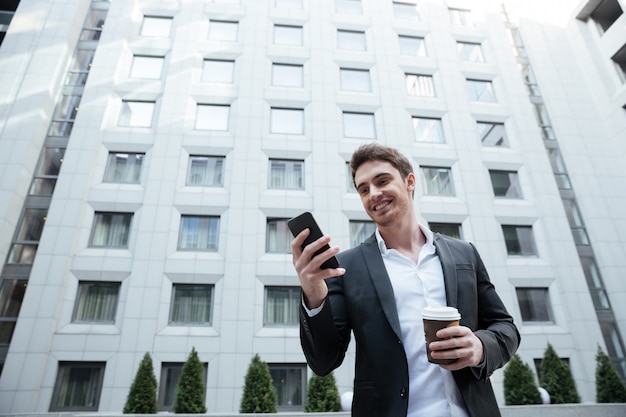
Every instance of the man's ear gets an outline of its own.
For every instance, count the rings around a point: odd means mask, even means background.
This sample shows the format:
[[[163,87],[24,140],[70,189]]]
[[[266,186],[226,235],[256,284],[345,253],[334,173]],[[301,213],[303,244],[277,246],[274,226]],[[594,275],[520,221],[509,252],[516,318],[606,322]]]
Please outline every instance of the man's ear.
[[[406,181],[408,190],[413,192],[415,188],[416,182],[416,178],[414,173],[409,173],[406,178],[405,181]]]

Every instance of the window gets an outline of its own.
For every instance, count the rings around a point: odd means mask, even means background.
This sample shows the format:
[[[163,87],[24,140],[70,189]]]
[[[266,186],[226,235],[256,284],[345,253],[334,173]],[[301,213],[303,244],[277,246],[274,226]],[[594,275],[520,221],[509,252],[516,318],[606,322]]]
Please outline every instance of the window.
[[[76,115],[79,109],[79,105],[81,100],[81,95],[62,95],[55,108],[48,131],[49,136],[69,137],[71,133]]]
[[[181,224],[178,247],[179,250],[200,251],[217,251],[218,239],[219,217],[213,216],[201,216],[183,215],[181,218]]]
[[[42,152],[36,169],[34,174],[34,178],[29,191],[29,195],[51,195],[55,187],[59,172],[64,159],[65,148],[53,147],[46,147]]]
[[[479,135],[483,146],[494,147],[508,147],[509,145],[504,124],[502,123],[481,122],[477,122],[477,126]]]
[[[420,37],[416,37],[403,35],[399,35],[400,54],[409,56],[418,57],[426,57],[427,55],[425,43],[424,38]]]
[[[516,288],[516,292],[521,313],[523,322],[543,322],[554,323],[548,288]]]
[[[130,72],[130,78],[155,79],[160,79],[161,77],[162,69],[164,61],[164,57],[148,56],[144,56],[134,55]]]
[[[120,286],[120,282],[80,282],[78,288],[77,297],[73,314],[73,322],[89,322],[114,323],[116,314]]]
[[[271,133],[288,134],[293,134],[300,135],[304,134],[304,109],[299,109],[277,108],[272,108],[270,116],[270,129]]]
[[[265,287],[265,310],[264,325],[269,326],[297,326],[299,323],[299,309],[301,302],[301,292],[300,287],[270,287]]]
[[[58,371],[56,379],[50,407],[50,411],[98,411],[99,403],[104,375],[105,367],[105,362],[70,362],[60,361],[58,367]]]
[[[204,82],[231,83],[233,82],[233,74],[235,61],[231,60],[222,60],[206,59],[203,61],[202,80]]]
[[[437,233],[458,239],[462,239],[461,230],[461,224],[455,223],[429,223],[429,228],[433,233]]]
[[[474,25],[470,10],[459,9],[453,8],[449,8],[449,14],[451,22],[454,25],[469,27],[471,27]]]
[[[366,51],[367,49],[366,45],[365,32],[344,30],[338,30],[337,35],[338,49],[342,50],[361,51]]]
[[[210,20],[209,25],[209,33],[208,38],[209,40],[218,41],[236,42],[238,37],[238,22],[234,21],[230,21]]]
[[[303,175],[304,161],[300,160],[286,160],[270,159],[269,163],[270,167],[268,188],[275,189],[304,189],[304,177]]]
[[[90,247],[123,248],[127,248],[131,221],[133,213],[115,213],[97,212],[95,215]]]
[[[601,35],[608,30],[618,19],[623,13],[618,0],[604,0],[595,3],[599,3],[590,15],[591,18],[596,24]]]
[[[419,20],[419,15],[417,11],[417,7],[415,3],[406,3],[398,1],[393,1],[392,6],[393,4],[393,12],[396,19],[402,20],[406,20],[415,21]]]
[[[104,178],[104,182],[121,183],[139,183],[142,164],[145,155],[142,153],[122,153],[110,152],[109,155]]]
[[[268,364],[269,369],[273,384],[277,394],[277,411],[304,411],[304,401],[306,390],[306,364]]]
[[[441,119],[418,117],[412,117],[412,121],[415,134],[415,138],[417,142],[434,143],[444,143],[445,141]]]
[[[25,208],[17,228],[17,232],[14,237],[9,255],[8,263],[13,264],[32,264],[37,251],[39,241],[44,228],[48,209]]]
[[[357,193],[352,176],[352,172],[350,167],[350,163],[348,161],[345,163],[346,169],[346,189],[348,193]]]
[[[281,64],[274,63],[272,66],[272,86],[293,87],[303,87],[303,65]]]
[[[466,80],[470,98],[470,100],[482,102],[495,102],[496,100],[491,81],[467,79]]]
[[[344,136],[350,138],[358,138],[375,139],[376,137],[374,114],[365,113],[343,112]]]
[[[266,228],[266,253],[278,253],[291,254],[291,242],[293,237],[287,225],[288,219],[276,218],[268,218]]]
[[[457,41],[457,48],[461,61],[465,61],[472,62],[481,63],[485,62],[480,43],[474,43]]]
[[[303,26],[274,25],[274,38],[273,42],[277,45],[294,46],[303,46]]]
[[[195,129],[200,130],[227,131],[229,124],[230,105],[220,105],[198,104],[196,114]]]
[[[173,290],[169,321],[169,325],[211,325],[211,319],[213,292],[213,285],[183,284],[173,284]]]
[[[626,83],[626,43],[611,57],[612,61],[614,62],[617,73],[622,83]]]
[[[452,174],[450,168],[436,167],[427,167],[421,167],[423,187],[426,195],[437,196],[454,196],[455,193],[452,181]]]
[[[161,375],[160,375],[158,399],[159,411],[166,411],[173,412],[173,408],[176,397],[176,391],[184,363],[185,362],[163,362],[161,366]],[[206,382],[208,370],[208,364],[203,362],[203,382],[206,387]]]
[[[575,241],[576,245],[589,245],[590,243],[583,220],[582,216],[578,207],[575,200],[563,198],[562,200],[573,236]]]
[[[83,28],[81,32],[79,40],[82,41],[99,41],[105,21],[107,16],[108,10],[103,9],[91,8],[89,14],[84,23]]]
[[[122,102],[122,107],[118,121],[118,126],[127,127],[151,127],[153,114],[155,106],[155,102],[130,101],[124,100]]]
[[[65,82],[65,85],[70,86],[85,86],[95,51],[94,49],[77,49],[72,59]]]
[[[0,346],[9,344],[11,340],[27,286],[27,280],[7,279],[2,279],[0,286]]]
[[[172,25],[173,18],[169,17],[144,16],[140,32],[140,36],[163,37],[169,37]]]
[[[349,223],[350,241],[351,248],[358,246],[368,238],[375,232],[376,228],[376,224],[372,221],[355,221],[351,220]]]
[[[407,93],[412,96],[435,97],[435,92],[434,88],[433,77],[430,75],[406,74],[406,81]]]
[[[340,68],[340,77],[341,89],[346,91],[369,92],[371,91],[370,77],[369,70],[353,69],[344,68]]]
[[[335,2],[336,12],[338,13],[347,14],[358,15],[362,14],[361,0],[336,0]]]
[[[222,187],[223,185],[224,162],[225,158],[220,156],[192,156],[189,157],[189,165],[186,184],[192,186]]]
[[[537,256],[537,252],[531,226],[502,225],[502,228],[508,255],[511,256]]]
[[[580,258],[582,267],[585,275],[588,286],[594,305],[595,309],[609,309],[611,306],[603,282],[601,275],[594,258],[593,257],[581,256]]]
[[[522,198],[522,195],[517,172],[512,171],[490,170],[489,171],[493,190],[495,197],[514,198]]]

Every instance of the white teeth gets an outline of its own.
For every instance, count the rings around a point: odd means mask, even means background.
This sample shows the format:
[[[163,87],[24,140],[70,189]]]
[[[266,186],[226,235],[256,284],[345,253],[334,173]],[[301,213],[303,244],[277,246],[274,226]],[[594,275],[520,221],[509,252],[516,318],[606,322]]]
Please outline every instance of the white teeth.
[[[378,205],[374,207],[374,211],[375,209],[376,211],[381,209],[385,207],[389,204],[389,202],[385,202],[385,203]]]

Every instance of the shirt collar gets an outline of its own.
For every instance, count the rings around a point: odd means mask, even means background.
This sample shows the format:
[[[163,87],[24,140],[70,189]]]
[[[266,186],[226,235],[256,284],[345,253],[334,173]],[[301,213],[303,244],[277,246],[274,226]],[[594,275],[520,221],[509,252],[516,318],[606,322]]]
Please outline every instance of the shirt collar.
[[[419,227],[426,239],[425,247],[434,247],[434,235],[432,231],[422,224],[418,224]],[[378,228],[376,228],[375,234],[378,246],[380,251],[382,255],[386,255],[390,252],[386,245]]]

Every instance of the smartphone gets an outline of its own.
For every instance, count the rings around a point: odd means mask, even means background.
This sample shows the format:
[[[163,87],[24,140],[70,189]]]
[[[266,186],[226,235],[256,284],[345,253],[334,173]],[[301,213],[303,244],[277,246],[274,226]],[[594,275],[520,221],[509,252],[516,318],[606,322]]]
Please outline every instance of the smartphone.
[[[314,218],[310,212],[304,212],[288,221],[288,226],[295,238],[301,231],[307,228],[310,230],[310,233],[303,243],[302,248],[315,241],[323,236],[322,232]],[[322,269],[335,268],[339,268],[339,263],[336,257],[333,256],[322,264],[320,268]],[[326,245],[312,255],[315,256],[331,248],[327,243]]]

